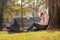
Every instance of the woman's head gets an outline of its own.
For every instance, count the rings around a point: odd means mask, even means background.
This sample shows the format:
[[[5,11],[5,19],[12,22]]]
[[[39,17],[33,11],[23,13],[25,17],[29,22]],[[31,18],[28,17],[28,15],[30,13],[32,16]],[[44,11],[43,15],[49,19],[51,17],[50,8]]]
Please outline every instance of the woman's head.
[[[43,7],[45,6],[40,6],[39,8],[39,12],[42,13],[47,13],[45,8]]]

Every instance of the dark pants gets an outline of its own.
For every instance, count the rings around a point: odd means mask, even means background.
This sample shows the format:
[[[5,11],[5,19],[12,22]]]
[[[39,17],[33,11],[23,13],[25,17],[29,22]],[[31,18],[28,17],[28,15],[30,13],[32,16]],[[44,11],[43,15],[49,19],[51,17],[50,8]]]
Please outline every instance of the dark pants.
[[[34,27],[38,28],[35,30],[46,30],[47,29],[47,25],[41,25],[36,23],[32,23],[27,30],[28,31],[32,31],[33,27]]]

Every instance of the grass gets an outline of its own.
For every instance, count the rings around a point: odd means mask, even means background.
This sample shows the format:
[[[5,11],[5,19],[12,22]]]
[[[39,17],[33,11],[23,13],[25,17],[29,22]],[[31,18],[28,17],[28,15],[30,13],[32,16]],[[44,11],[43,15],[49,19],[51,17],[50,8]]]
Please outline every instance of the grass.
[[[50,32],[52,31],[43,31],[31,32],[27,32],[19,33],[9,34],[5,31],[1,31],[3,32],[0,32],[0,40],[60,40],[60,32],[58,31]]]

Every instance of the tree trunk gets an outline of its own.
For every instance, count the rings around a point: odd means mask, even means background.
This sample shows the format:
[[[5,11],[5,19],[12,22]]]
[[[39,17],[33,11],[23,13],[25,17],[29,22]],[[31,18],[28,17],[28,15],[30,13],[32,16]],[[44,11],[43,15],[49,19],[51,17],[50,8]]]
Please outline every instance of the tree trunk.
[[[0,0],[0,31],[2,31],[2,27],[3,19],[3,12],[4,8],[6,5],[8,0]]]
[[[2,31],[2,25],[3,15],[3,11],[2,13],[3,10],[3,6],[2,8],[3,4],[2,6],[3,2],[4,1],[0,0],[0,31]]]
[[[49,11],[50,17],[49,26],[48,24],[48,29],[60,29],[60,0],[49,0],[48,3]]]

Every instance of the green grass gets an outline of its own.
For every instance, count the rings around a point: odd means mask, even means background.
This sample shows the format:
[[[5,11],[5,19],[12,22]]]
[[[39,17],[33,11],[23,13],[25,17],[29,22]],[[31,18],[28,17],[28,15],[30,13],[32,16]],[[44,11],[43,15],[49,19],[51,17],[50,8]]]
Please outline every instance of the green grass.
[[[20,33],[8,34],[7,32],[3,31],[1,32],[0,33],[0,40],[60,40],[60,32],[58,31],[50,32],[52,31],[44,31],[32,32],[26,32]]]

